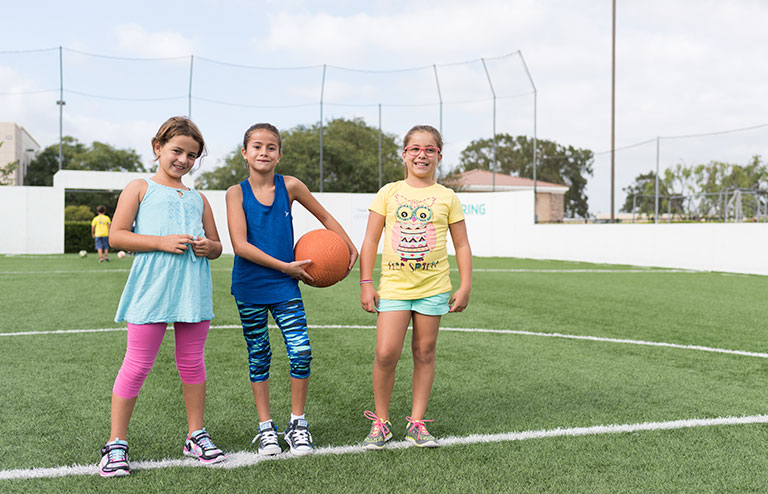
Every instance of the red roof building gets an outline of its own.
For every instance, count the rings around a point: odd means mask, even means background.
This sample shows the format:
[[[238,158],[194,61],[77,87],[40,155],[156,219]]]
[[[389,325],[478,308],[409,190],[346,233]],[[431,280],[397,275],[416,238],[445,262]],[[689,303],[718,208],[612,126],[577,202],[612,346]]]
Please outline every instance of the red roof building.
[[[481,192],[504,191],[533,190],[535,185],[532,179],[477,169],[473,169],[459,174],[450,176],[442,180],[442,184],[461,192]],[[564,219],[564,196],[568,189],[568,186],[537,180],[536,185],[537,198],[536,203],[537,217],[539,222],[558,222]]]

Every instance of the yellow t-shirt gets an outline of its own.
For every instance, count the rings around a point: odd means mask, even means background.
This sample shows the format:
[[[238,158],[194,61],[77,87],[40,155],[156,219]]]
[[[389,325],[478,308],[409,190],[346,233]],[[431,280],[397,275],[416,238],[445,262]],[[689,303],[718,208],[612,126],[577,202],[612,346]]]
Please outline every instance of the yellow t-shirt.
[[[93,218],[91,225],[94,230],[94,237],[109,237],[109,229],[111,222],[110,218],[104,214],[100,214]]]
[[[439,184],[423,188],[415,188],[401,180],[386,185],[380,189],[369,209],[385,217],[384,238],[379,295],[383,299],[406,300],[423,298],[451,291],[446,241],[449,225],[464,220],[464,214],[459,200],[454,191]]]

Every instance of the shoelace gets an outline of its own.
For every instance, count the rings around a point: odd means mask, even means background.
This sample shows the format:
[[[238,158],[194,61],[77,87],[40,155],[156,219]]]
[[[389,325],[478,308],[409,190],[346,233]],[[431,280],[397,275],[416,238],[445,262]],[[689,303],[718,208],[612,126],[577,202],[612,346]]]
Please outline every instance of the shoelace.
[[[265,442],[278,442],[278,434],[272,429],[265,431],[260,433],[260,434]]]
[[[124,462],[126,459],[126,453],[124,449],[120,448],[116,448],[111,450],[108,454],[110,463],[115,462]]]
[[[298,446],[310,445],[309,434],[308,429],[299,429],[295,428],[289,433],[292,437],[294,443]]]
[[[215,445],[212,442],[210,438],[206,432],[194,437],[196,441],[204,451],[209,450],[213,450],[217,449]]]
[[[258,441],[260,446],[262,442],[277,443],[278,441],[278,433],[274,428],[269,430],[261,431],[255,436],[251,442],[251,446]]]
[[[389,433],[389,428],[386,423],[373,412],[366,410],[363,415],[370,420],[374,421],[372,433],[377,432],[381,432],[385,435]]]
[[[425,426],[425,422],[432,422],[435,420],[415,420],[408,416],[405,420],[412,425],[409,428],[409,430],[413,430],[413,428],[417,428],[418,437],[421,437],[423,435],[430,435]]]

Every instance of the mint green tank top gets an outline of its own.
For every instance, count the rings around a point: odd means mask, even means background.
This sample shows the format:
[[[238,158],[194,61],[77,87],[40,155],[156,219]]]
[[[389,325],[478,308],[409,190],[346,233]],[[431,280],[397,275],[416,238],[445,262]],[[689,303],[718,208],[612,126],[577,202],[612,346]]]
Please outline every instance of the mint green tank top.
[[[133,324],[184,322],[198,322],[214,318],[212,303],[212,286],[209,259],[195,256],[190,246],[184,254],[174,254],[161,251],[141,252],[136,253],[115,317],[115,322],[126,321]],[[140,204],[135,221],[134,233],[149,235],[187,234],[195,236],[204,236],[202,221],[204,205],[200,193],[194,189],[186,190],[167,187],[146,179],[148,188]]]

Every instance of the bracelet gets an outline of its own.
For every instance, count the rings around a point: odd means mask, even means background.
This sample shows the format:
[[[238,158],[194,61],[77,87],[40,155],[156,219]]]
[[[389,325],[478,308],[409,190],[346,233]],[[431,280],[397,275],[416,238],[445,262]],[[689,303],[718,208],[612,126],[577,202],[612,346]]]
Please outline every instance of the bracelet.
[[[361,285],[367,283],[373,283],[373,280],[369,279],[365,279],[367,280],[361,280],[360,283]]]

